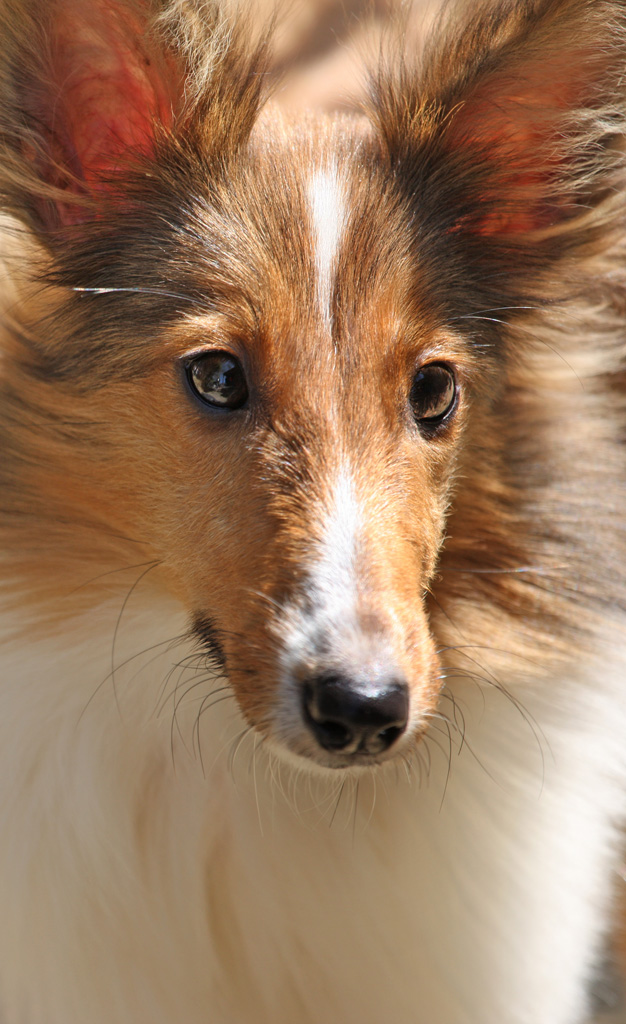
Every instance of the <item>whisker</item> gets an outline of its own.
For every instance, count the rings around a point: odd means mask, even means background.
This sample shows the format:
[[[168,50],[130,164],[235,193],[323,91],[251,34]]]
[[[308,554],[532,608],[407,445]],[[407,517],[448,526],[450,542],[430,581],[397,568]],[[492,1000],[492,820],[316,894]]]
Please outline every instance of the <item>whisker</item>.
[[[459,320],[470,319],[476,318],[485,314],[499,312],[524,310],[529,311],[543,311],[543,307],[539,305],[521,305],[519,306],[506,306],[489,308],[476,310],[471,313],[458,315],[450,318],[448,322],[455,322]]]
[[[516,323],[515,330],[521,331],[546,348],[554,355],[562,361],[565,366],[569,369],[580,385],[581,389],[585,390],[584,383],[578,374],[562,353],[546,342],[544,338],[540,337],[534,332]],[[503,325],[507,328],[511,326],[508,322],[499,318],[482,316],[475,314],[467,314],[462,318],[466,319],[481,320]]]
[[[442,723],[445,727],[448,740],[448,751],[440,744],[433,732],[438,731],[435,725],[424,738],[428,744],[433,743],[439,748],[447,763],[446,775],[439,810],[442,811],[450,780],[452,765],[452,743],[451,724],[447,719]]]
[[[70,289],[76,293],[85,293],[95,295],[105,295],[119,293],[144,294],[152,296],[173,298],[190,303],[197,301],[191,296],[148,287],[87,287],[75,286]]]
[[[545,782],[545,762],[544,743],[550,755],[552,752],[550,743],[534,717],[515,695],[513,694],[491,673],[486,676],[474,671],[454,666],[446,670],[446,679],[457,677],[470,679],[476,683],[484,699],[484,693],[481,688],[481,683],[494,689],[508,699],[519,713],[530,729],[538,748],[542,764],[542,778]],[[457,648],[446,648],[446,650],[456,650],[479,667],[482,673],[484,668],[477,659],[471,658],[462,647]],[[509,652],[494,648],[497,653],[515,656],[513,652]],[[536,664],[533,660],[520,655],[517,656],[532,665]],[[479,648],[474,648],[490,650],[490,648]]]
[[[165,676],[158,695],[155,707],[156,718],[160,716],[170,700],[174,698],[180,682],[180,676],[173,690],[167,691],[167,686],[172,677],[177,670],[181,670],[182,675],[186,670],[198,672],[202,669],[207,673],[202,676],[204,681],[211,678],[207,671],[207,668],[205,656],[198,654],[188,656],[173,664],[169,669]]]
[[[376,806],[378,790],[378,782],[382,785],[388,799],[389,799],[384,782],[384,776],[376,774],[372,776],[372,801],[370,811],[364,826],[364,833],[369,827],[373,818]]]
[[[161,563],[157,561],[150,564],[139,576],[132,585],[125,597],[123,602],[114,628],[111,651],[111,682],[117,706],[121,718],[121,713],[116,686],[115,673],[116,669],[115,660],[115,653],[118,635],[121,623],[124,613],[133,594],[141,583],[149,573]]]
[[[123,566],[119,568],[106,571],[90,578],[86,580],[77,587],[67,593],[68,597],[74,595],[95,582],[107,577],[125,572],[142,568],[149,566],[155,566],[162,563],[154,561]]]
[[[258,788],[257,773],[257,754],[259,747],[259,745],[263,743],[263,737],[258,735],[255,736],[252,757],[252,765],[253,785],[259,825],[261,836],[265,835],[264,834],[261,811],[261,807]]]
[[[116,622],[113,634],[111,653],[111,671],[100,681],[82,709],[77,721],[78,726],[87,710],[102,688],[110,679],[118,712],[121,719],[121,709],[118,697],[115,680],[116,665],[115,660],[115,652],[118,633],[124,612],[133,593],[144,578],[156,567],[162,563],[156,561],[151,563],[142,563],[149,565],[134,582],[125,597]],[[140,657],[144,653],[160,645],[156,644],[126,659],[116,667],[120,669],[136,657]],[[169,639],[161,643],[165,645],[177,642]]]
[[[229,690],[217,697],[215,691],[205,696],[195,719],[192,731],[192,746],[197,749],[203,775],[205,775],[201,744],[200,722],[203,714],[224,701],[231,700],[235,700],[235,695],[229,687],[223,687],[216,691],[218,694],[222,690]]]
[[[465,568],[453,566],[439,566],[438,571],[442,573],[447,572],[476,575],[507,575],[529,573],[540,575],[548,575],[553,572],[568,570],[568,565],[558,565],[553,567],[530,566],[523,566],[511,568],[484,569],[472,568]]]
[[[340,786],[339,791],[329,824],[329,828],[331,828],[335,820],[344,791],[345,787],[346,781],[347,780],[343,779]]]
[[[231,745],[231,749],[229,753],[228,764],[228,769],[232,779],[236,786],[236,780],[234,772],[236,758],[240,748],[244,740],[251,732],[253,728],[251,725],[246,725],[246,727],[240,732]]]
[[[354,808],[352,826],[352,841],[354,844],[356,833],[357,813],[360,789],[360,778],[357,778],[355,787],[354,798]]]
[[[409,783],[412,782],[412,764],[410,758],[405,754],[401,756],[401,760],[404,765],[405,770],[406,778]]]

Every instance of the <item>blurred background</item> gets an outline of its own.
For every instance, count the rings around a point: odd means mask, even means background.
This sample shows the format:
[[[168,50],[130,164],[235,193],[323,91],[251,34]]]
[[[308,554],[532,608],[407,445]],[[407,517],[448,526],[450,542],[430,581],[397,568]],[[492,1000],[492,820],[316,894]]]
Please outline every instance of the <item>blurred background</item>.
[[[279,83],[275,96],[284,110],[293,111],[309,108],[331,110],[354,109],[354,103],[363,96],[366,83],[364,68],[374,62],[385,39],[399,34],[409,51],[419,47],[441,5],[441,0],[337,0],[297,0],[294,4],[278,0],[280,13],[276,45],[276,72]],[[265,24],[276,6],[275,0],[254,0],[254,17],[259,19],[259,24]],[[468,5],[473,0],[462,0]]]

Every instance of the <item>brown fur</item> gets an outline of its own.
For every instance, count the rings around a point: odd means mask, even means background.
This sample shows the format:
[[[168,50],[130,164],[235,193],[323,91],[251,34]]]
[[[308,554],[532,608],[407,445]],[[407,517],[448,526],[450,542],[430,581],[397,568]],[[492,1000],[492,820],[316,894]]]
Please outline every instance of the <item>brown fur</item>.
[[[598,385],[619,366],[621,297],[614,268],[604,295],[596,269],[600,261],[619,269],[620,198],[608,191],[621,172],[612,138],[622,125],[614,81],[620,61],[619,33],[580,51],[578,38],[592,38],[594,21],[604,33],[607,12],[621,18],[619,4],[547,3],[501,5],[501,13],[476,14],[471,29],[426,60],[425,69],[408,89],[409,70],[380,70],[372,117],[382,139],[340,123],[322,145],[357,150],[355,195],[362,206],[348,241],[335,298],[337,347],[349,363],[352,352],[370,349],[363,376],[373,381],[390,342],[395,372],[431,346],[436,333],[448,338],[439,351],[451,356],[460,342],[472,373],[471,459],[478,451],[486,472],[463,472],[443,564],[446,593],[434,595],[445,604],[468,589],[514,614],[545,613],[542,591],[558,585],[562,618],[569,617],[564,561],[579,585],[571,617],[586,593],[592,603],[607,549],[613,564],[615,545],[602,541],[590,561],[595,570],[581,594],[569,524],[594,513],[590,491],[606,502],[605,489],[569,478],[551,498],[549,425],[557,418],[566,437],[582,433],[580,448],[598,443],[588,427],[575,426],[586,406],[593,421],[597,388],[582,394],[576,372],[567,366],[593,347]],[[178,383],[165,372],[169,352],[188,350],[219,321],[224,337],[256,338],[255,351],[272,418],[279,422],[288,414],[276,388],[287,367],[286,391],[318,348],[305,300],[311,276],[310,255],[280,229],[283,222],[301,217],[299,183],[289,178],[289,161],[307,160],[310,130],[286,128],[269,157],[263,130],[249,150],[245,145],[260,97],[258,66],[242,75],[238,39],[210,66],[202,33],[190,20],[181,35],[168,35],[180,9],[174,5],[161,29],[197,83],[173,109],[173,123],[158,127],[149,169],[122,165],[97,191],[67,185],[58,205],[98,202],[97,218],[60,225],[40,193],[52,196],[59,172],[44,173],[59,126],[50,124],[40,99],[21,115],[9,106],[4,115],[4,189],[12,210],[36,229],[40,245],[29,257],[50,286],[34,307],[26,303],[12,342],[15,364],[3,405],[9,439],[4,472],[21,481],[2,488],[12,507],[10,548],[36,557],[36,587],[47,590],[45,562],[52,559],[55,586],[66,577],[73,550],[99,564],[97,550],[134,536],[126,561],[162,560],[164,543],[146,537],[146,516],[163,472],[150,464],[146,444],[158,453],[176,415],[193,451],[205,429],[200,417],[171,407]],[[32,38],[32,58],[19,66],[22,95],[38,96],[37,77],[50,76],[53,59],[21,9],[19,22],[7,22],[6,94],[12,93],[11,37]],[[550,58],[575,45],[576,123],[553,81],[558,68]],[[24,503],[35,522],[43,515],[59,538],[46,556],[29,536]],[[543,81],[514,83],[529,24],[534,27],[530,65]],[[529,482],[526,458],[503,464],[502,453],[530,444],[544,455]],[[531,134],[532,178],[510,155],[517,140]],[[156,374],[147,409],[140,411],[131,380]],[[73,524],[64,543],[64,513],[84,507],[85,539],[80,544]],[[540,574],[472,576],[471,569],[512,570],[539,563]],[[549,540],[532,509],[549,504],[557,510]],[[521,89],[555,95],[555,107],[526,105]],[[553,339],[555,353],[535,351],[536,322]],[[208,482],[217,460],[205,457],[195,464]],[[33,179],[31,152],[42,154],[44,178]],[[78,289],[115,289],[121,283],[137,293],[91,294]],[[536,226],[518,220],[517,209],[536,211]],[[285,178],[273,176],[281,152],[287,155]],[[256,506],[247,535],[257,537],[261,528]],[[511,113],[502,102],[499,74],[511,95]],[[222,224],[235,216],[243,228],[223,234]],[[353,250],[372,253],[366,262],[346,260]],[[149,463],[148,484],[129,480]],[[128,435],[141,450],[121,455]],[[531,440],[524,426],[530,412],[537,427]],[[368,341],[358,339],[358,323],[368,323]],[[152,419],[156,441],[138,427]],[[131,317],[134,338],[119,342]],[[542,379],[529,398],[525,380]],[[251,211],[241,210],[240,196],[251,196]],[[125,482],[122,495],[106,470]],[[615,599],[620,585],[607,565]],[[117,438],[110,437],[110,419],[120,424]],[[250,294],[249,280],[259,280],[259,295]],[[535,27],[546,22],[546,45]],[[118,458],[134,468],[120,475]],[[427,561],[432,566],[440,527]],[[471,553],[463,550],[463,537],[471,538]],[[563,268],[555,283],[554,261]]]
[[[51,632],[120,585],[119,568],[137,569],[147,588],[166,589],[182,602],[200,638],[225,665],[247,721],[263,733],[271,732],[280,654],[280,610],[306,601],[305,582],[342,452],[350,452],[368,522],[357,614],[368,636],[386,635],[421,711],[433,712],[446,677],[478,675],[475,652],[506,637],[506,656],[542,679],[592,642],[595,624],[625,606],[623,517],[624,359],[624,97],[620,82],[626,58],[626,7],[621,0],[506,0],[472,5],[464,23],[450,12],[419,59],[384,46],[364,112],[333,119],[284,118],[266,95],[274,81],[268,38],[245,21],[232,32],[228,13],[195,1],[4,2],[2,8],[0,191],[7,214],[6,255],[14,292],[7,310],[0,403],[3,587],[24,613],[24,628]],[[354,214],[341,247],[332,303],[332,333],[312,303],[316,259],[302,225],[308,217],[301,168],[335,153]],[[180,359],[207,346],[237,353],[252,380],[252,412],[218,421],[198,410],[184,386]],[[436,360],[456,367],[459,407],[447,430],[425,442],[406,409],[414,368]],[[101,70],[99,53],[112,45],[124,70]],[[87,37],[97,71],[72,61]],[[94,127],[93,104],[106,113]]]

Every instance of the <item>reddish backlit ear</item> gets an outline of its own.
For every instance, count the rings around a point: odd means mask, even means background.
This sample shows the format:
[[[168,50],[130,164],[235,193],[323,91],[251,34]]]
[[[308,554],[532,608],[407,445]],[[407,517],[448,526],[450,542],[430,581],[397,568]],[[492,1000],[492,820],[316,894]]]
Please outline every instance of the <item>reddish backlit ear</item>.
[[[598,172],[611,170],[612,160],[597,160],[601,153],[606,159],[607,125],[605,114],[610,95],[599,90],[606,69],[597,47],[590,46],[582,39],[560,40],[558,32],[555,38],[546,40],[545,52],[531,52],[524,63],[516,65],[514,52],[507,73],[487,75],[474,89],[451,118],[447,133],[450,148],[483,169],[484,185],[478,192],[479,202],[467,218],[467,226],[484,235],[501,234],[517,235],[548,228],[582,211],[598,187],[607,188],[608,179],[598,181]],[[622,118],[609,127],[623,129]],[[560,44],[572,46],[563,52]]]
[[[39,218],[49,228],[90,217],[90,202],[129,154],[150,155],[157,130],[170,127],[183,99],[179,73],[171,50],[152,28],[155,12],[146,0],[48,0],[44,3],[4,4],[1,19],[3,44],[2,89],[3,183],[15,212],[22,215],[21,203],[28,205],[31,220]]]
[[[156,125],[170,126],[174,109],[180,105],[180,90],[167,55],[156,52],[147,35],[147,11],[143,3],[131,10],[121,3],[108,0],[65,0],[58,8],[51,39],[50,90],[38,115],[48,131],[53,160],[44,171],[53,181],[65,175],[67,188],[79,188],[83,182],[88,188],[114,171],[127,150],[150,153]]]
[[[455,17],[442,24],[426,49],[421,69],[383,72],[378,84],[374,115],[389,155],[415,195],[433,196],[449,214],[445,230],[520,243],[530,235],[559,229],[593,206],[615,185],[618,162],[614,142],[624,131],[625,91],[621,81],[626,64],[626,6],[622,0],[492,0],[464,6],[471,11],[469,18],[459,4]]]
[[[93,217],[98,206],[127,167],[157,156],[159,145],[170,135],[196,139],[199,145],[225,148],[238,132],[243,137],[256,116],[262,75],[257,74],[265,44],[245,45],[242,32],[226,23],[226,4],[215,0],[40,0],[5,0],[0,9],[0,37],[4,40],[0,57],[0,187],[7,206],[36,230],[45,232]]]

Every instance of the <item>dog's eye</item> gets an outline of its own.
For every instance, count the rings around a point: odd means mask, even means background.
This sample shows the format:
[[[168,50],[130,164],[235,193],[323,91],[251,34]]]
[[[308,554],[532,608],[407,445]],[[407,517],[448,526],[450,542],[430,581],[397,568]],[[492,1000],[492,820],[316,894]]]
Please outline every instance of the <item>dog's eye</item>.
[[[235,410],[244,406],[248,398],[248,389],[245,375],[239,360],[231,354],[223,351],[212,351],[192,358],[186,365],[187,378],[192,391],[206,404],[215,408]]]
[[[443,422],[452,411],[455,405],[457,392],[455,378],[451,369],[442,364],[432,363],[421,367],[414,378],[409,397],[413,414],[418,423],[427,430],[431,430]]]

